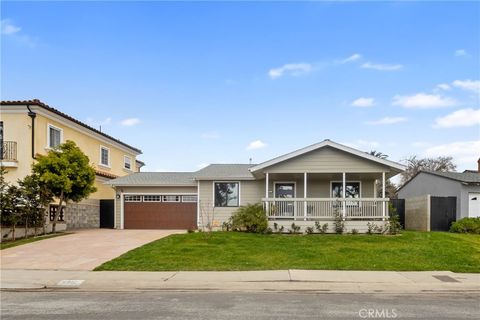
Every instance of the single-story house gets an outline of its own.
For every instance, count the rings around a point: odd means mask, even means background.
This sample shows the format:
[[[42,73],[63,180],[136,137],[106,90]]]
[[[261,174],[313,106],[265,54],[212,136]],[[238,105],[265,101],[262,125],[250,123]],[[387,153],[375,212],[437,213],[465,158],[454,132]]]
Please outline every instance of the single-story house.
[[[444,172],[422,171],[419,172],[398,190],[398,197],[404,199],[409,199],[427,195],[438,197],[456,197],[456,220],[466,217],[480,217],[480,160],[479,158],[478,170],[466,170],[463,172]]]
[[[388,201],[382,188],[377,189],[378,182],[385,186],[385,181],[403,171],[405,167],[399,163],[373,156],[365,152],[327,140],[318,143],[258,164],[212,164],[196,172],[142,172],[115,179],[108,182],[116,190],[115,211],[115,228],[124,229],[154,229],[158,228],[187,229],[205,228],[208,224],[219,229],[239,207],[251,203],[263,203],[271,226],[275,223],[288,229],[294,223],[302,228],[314,225],[316,220],[332,225],[335,214],[341,213],[347,230],[356,229],[361,232],[366,230],[367,221],[376,221],[377,225],[382,225],[388,217]]]

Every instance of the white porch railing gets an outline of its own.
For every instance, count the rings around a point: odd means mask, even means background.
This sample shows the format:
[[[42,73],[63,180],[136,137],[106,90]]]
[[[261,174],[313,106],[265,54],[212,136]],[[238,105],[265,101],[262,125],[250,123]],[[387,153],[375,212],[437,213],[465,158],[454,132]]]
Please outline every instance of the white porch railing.
[[[268,218],[273,220],[278,219],[303,220],[309,220],[334,219],[336,211],[346,219],[384,219],[388,217],[388,198],[318,198],[263,198],[264,207],[266,211]]]

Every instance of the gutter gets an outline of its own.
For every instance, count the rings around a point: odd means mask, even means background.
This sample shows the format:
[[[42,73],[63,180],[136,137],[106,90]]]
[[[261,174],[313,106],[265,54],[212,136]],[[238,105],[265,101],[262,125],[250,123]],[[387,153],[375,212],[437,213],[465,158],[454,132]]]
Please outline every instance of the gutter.
[[[35,123],[36,113],[34,112],[30,109],[30,105],[27,104],[26,106],[29,112],[28,111],[28,116],[31,117],[31,131],[32,129],[31,138],[31,155],[34,160],[35,158]]]

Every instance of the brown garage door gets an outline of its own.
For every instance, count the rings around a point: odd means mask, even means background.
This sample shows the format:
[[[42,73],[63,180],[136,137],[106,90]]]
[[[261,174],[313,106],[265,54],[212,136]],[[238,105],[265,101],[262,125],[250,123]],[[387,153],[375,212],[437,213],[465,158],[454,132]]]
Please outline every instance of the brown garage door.
[[[197,229],[197,202],[145,202],[141,201],[137,202],[131,202],[125,201],[124,206],[124,229]]]

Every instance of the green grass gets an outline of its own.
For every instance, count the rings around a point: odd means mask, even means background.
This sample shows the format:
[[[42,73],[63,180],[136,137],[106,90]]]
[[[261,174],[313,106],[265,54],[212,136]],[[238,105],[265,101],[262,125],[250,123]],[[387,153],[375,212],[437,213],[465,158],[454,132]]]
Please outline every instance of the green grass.
[[[480,272],[480,235],[457,234],[442,232],[404,232],[398,236],[366,235],[281,235],[275,234],[267,235],[231,232],[214,232],[209,237],[204,233],[197,233],[174,235],[155,241],[133,250],[99,266],[94,270],[156,271],[200,270],[204,271],[303,269],[358,270],[389,270],[404,271],[447,270],[455,272]]]
[[[12,241],[13,240],[3,240],[0,244],[0,250],[1,250],[13,247],[30,243],[46,239],[65,235],[69,234],[71,233],[62,232],[64,233],[59,233],[53,234],[43,235],[35,237],[32,237],[24,239],[24,238]]]

